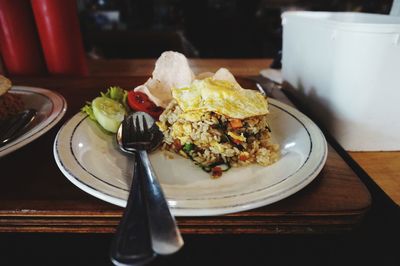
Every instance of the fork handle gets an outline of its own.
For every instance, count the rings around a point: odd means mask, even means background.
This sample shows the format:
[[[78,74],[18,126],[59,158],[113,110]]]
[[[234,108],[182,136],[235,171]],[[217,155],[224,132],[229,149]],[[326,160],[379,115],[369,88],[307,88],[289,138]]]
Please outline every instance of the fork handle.
[[[155,255],[152,249],[147,218],[145,203],[143,199],[142,182],[144,173],[139,158],[134,160],[134,170],[131,188],[125,210],[112,243],[110,253],[110,258],[115,265],[142,265],[152,260],[155,256]]]
[[[183,245],[183,241],[175,220],[169,209],[168,204],[165,198],[161,187],[148,157],[147,151],[140,150],[139,153],[147,178],[144,178],[144,189],[147,206],[147,211],[153,250],[158,254],[165,255],[177,252]]]

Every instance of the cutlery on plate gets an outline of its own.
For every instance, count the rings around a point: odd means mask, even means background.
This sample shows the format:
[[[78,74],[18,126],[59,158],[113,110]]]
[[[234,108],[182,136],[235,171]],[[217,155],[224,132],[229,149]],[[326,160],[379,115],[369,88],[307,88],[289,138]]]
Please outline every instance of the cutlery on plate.
[[[119,128],[116,139],[118,145],[121,150],[133,158],[133,175],[130,192],[128,198],[126,207],[111,246],[110,257],[115,265],[142,265],[148,263],[156,257],[152,247],[148,224],[147,214],[143,192],[143,175],[145,174],[142,167],[141,162],[136,156],[136,152],[126,149],[126,142],[130,139],[128,134],[133,134],[127,126],[127,122],[125,121]],[[157,148],[162,141],[154,141],[152,148],[153,149]]]
[[[273,80],[266,76],[260,74],[260,75],[252,77],[252,79],[256,84],[258,91],[264,95],[266,95],[267,96],[272,94],[274,90],[278,90],[282,88],[282,84]]]
[[[174,218],[169,209],[168,204],[149,159],[147,151],[153,148],[154,142],[163,140],[160,137],[161,133],[158,129],[153,118],[145,112],[136,112],[124,120],[130,134],[125,136],[131,137],[125,141],[126,145],[126,149],[137,152],[138,156],[141,160],[144,170],[146,174],[144,180],[144,191],[146,199],[147,212],[152,243],[153,250],[158,254],[165,255],[177,252],[183,245],[183,240],[177,226]]]
[[[117,141],[121,149],[138,157],[135,161],[134,179],[129,197],[127,207],[114,239],[111,251],[111,257],[114,262],[129,260],[131,256],[138,258],[138,253],[141,257],[141,260],[148,261],[154,258],[155,254],[165,255],[174,253],[180,249],[183,245],[183,241],[174,218],[170,212],[167,202],[148,158],[147,152],[155,149],[161,144],[162,134],[158,129],[154,122],[153,118],[147,114],[142,112],[138,112],[126,117],[122,123],[117,133]],[[148,243],[146,237],[151,239],[151,243],[150,252],[148,246],[143,245],[141,246],[141,242]],[[121,249],[126,253],[123,257],[116,258],[117,255],[121,255]],[[130,261],[135,264],[141,263],[137,258]],[[137,200],[138,193],[143,193],[142,199]],[[132,219],[138,219],[145,223],[130,221]],[[140,246],[129,249],[128,244]],[[135,211],[136,208],[137,215],[128,214]],[[124,241],[124,238],[131,239],[131,242]],[[144,230],[148,234],[142,234]]]
[[[142,112],[138,112],[133,114],[131,118],[127,120],[128,122],[128,129],[134,134],[130,134],[131,138],[128,142],[129,149],[136,150],[141,160],[146,173],[144,181],[144,186],[149,222],[150,232],[153,249],[157,254],[166,255],[176,253],[183,245],[183,240],[175,221],[175,219],[170,210],[159,182],[151,164],[147,153],[152,147],[152,142],[156,140],[159,133],[161,133],[156,126],[152,117],[146,113]],[[153,130],[149,130],[148,123],[149,123]]]
[[[35,118],[37,112],[33,109],[28,109],[14,115],[7,119],[0,122],[0,147],[4,146],[21,135],[28,126]]]

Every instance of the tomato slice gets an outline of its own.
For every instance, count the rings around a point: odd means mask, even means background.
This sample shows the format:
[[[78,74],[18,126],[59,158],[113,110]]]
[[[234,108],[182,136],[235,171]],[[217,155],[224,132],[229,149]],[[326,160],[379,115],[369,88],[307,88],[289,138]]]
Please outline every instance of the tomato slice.
[[[127,96],[128,104],[131,108],[137,111],[146,111],[154,105],[155,104],[151,102],[146,94],[141,92],[129,91]]]
[[[160,115],[163,111],[164,109],[161,107],[155,105],[148,97],[145,93],[141,92],[130,91],[128,92],[128,96],[127,98],[128,104],[133,110],[146,112],[146,113],[150,114],[153,118],[158,119]]]

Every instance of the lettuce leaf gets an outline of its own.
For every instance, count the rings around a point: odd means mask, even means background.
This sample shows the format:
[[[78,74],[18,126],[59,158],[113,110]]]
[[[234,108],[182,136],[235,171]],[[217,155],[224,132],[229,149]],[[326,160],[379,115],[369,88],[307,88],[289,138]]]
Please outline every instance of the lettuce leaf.
[[[93,110],[91,103],[92,102],[87,102],[87,103],[83,108],[82,106],[81,111],[87,114],[91,120],[96,121],[96,119],[94,115]]]
[[[128,92],[125,90],[117,86],[113,86],[109,88],[106,93],[100,92],[101,96],[110,98],[114,100],[119,102],[125,106]]]

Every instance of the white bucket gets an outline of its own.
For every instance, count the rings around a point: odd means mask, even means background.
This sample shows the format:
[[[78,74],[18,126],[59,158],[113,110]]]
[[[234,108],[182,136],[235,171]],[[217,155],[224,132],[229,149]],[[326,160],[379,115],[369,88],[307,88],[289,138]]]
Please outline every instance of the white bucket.
[[[307,105],[316,116],[346,150],[361,151],[400,150],[400,17],[384,15],[360,13],[304,12],[286,12],[282,14],[283,34],[282,73],[284,81],[297,90],[303,97]]]

